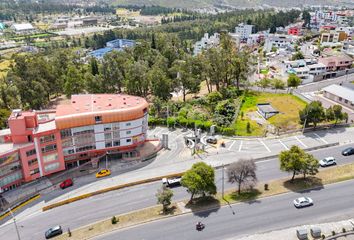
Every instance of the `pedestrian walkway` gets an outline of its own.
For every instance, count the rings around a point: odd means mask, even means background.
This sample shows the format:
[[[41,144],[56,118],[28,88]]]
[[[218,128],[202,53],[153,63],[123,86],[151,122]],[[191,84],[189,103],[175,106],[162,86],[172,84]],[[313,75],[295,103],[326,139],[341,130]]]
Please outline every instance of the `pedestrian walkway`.
[[[354,224],[354,219],[351,219],[343,221],[326,223],[310,225],[300,226],[290,228],[266,233],[262,233],[251,235],[244,237],[239,237],[229,238],[226,240],[260,240],[258,239],[267,240],[275,240],[279,239],[284,240],[298,240],[296,234],[296,230],[301,229],[306,229],[310,238],[310,228],[317,227],[321,229],[321,234],[324,234],[326,236],[331,236],[333,231],[336,233],[342,233],[344,227],[347,231],[353,230]],[[354,236],[348,237],[342,239],[348,239],[346,240],[354,239]]]

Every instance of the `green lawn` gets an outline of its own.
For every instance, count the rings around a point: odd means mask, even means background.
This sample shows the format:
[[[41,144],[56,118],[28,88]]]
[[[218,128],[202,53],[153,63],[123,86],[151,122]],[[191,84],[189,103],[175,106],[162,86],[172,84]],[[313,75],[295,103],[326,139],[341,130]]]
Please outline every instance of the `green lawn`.
[[[240,110],[240,114],[242,111],[244,116],[241,120],[241,113],[233,127],[237,128],[236,129],[237,135],[252,136],[257,136],[261,135],[265,131],[264,126],[259,125],[248,117],[246,113],[257,111],[257,103],[271,103],[273,107],[280,111],[280,113],[268,119],[269,123],[284,130],[285,129],[295,129],[300,127],[299,122],[299,110],[303,109],[306,105],[306,103],[297,97],[290,94],[278,94],[257,92],[253,92],[248,94],[245,98]],[[247,131],[247,122],[250,122],[251,127],[251,131],[249,134]]]

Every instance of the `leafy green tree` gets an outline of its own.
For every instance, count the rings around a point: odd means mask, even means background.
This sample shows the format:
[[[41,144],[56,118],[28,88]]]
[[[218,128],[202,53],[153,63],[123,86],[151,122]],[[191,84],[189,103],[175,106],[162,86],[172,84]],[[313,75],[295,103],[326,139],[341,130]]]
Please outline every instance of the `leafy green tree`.
[[[299,51],[298,51],[292,56],[292,60],[294,61],[297,60],[304,59],[304,55]]]
[[[13,84],[16,88],[23,107],[35,109],[39,109],[43,106],[48,103],[50,97],[51,91],[50,85],[54,82],[54,76],[50,66],[46,60],[40,56],[18,55],[14,58],[15,62],[12,66],[6,77],[6,82],[12,85]]]
[[[314,175],[318,172],[318,162],[312,155],[308,154],[303,150],[297,146],[293,145],[290,149],[291,150],[283,151],[279,154],[280,166],[281,171],[291,172],[292,176],[291,181],[293,181],[296,175],[299,174],[303,174],[305,179],[307,174]]]
[[[173,195],[173,191],[169,189],[165,186],[164,186],[160,189],[158,189],[158,191],[156,195],[158,204],[162,204],[163,208],[163,212],[166,213],[168,209],[171,204]]]
[[[305,179],[307,175],[315,175],[318,173],[319,163],[319,162],[313,155],[306,153],[304,155],[304,162],[301,171],[303,175],[303,176]]]
[[[147,76],[147,80],[148,78],[150,83],[151,81],[151,86],[153,95],[165,101],[171,98],[171,94],[172,86],[171,81],[166,74],[166,73],[156,66],[155,66],[148,72]]]
[[[192,93],[197,93],[200,91],[201,75],[202,68],[194,58],[190,56],[185,60],[177,60],[174,62],[170,71],[174,76],[175,85],[177,89],[177,90],[181,89],[183,96],[183,100],[185,103],[186,97],[186,95]]]
[[[305,107],[305,109],[299,111],[300,120],[302,124],[304,124],[306,120],[306,126],[312,123],[315,129],[317,125],[317,124],[321,122],[325,119],[326,115],[325,116],[325,111],[320,101],[313,101]]]
[[[344,120],[344,115],[342,110],[342,106],[340,105],[335,105],[331,108],[333,108],[333,111],[335,123],[335,126],[339,120],[340,121]]]
[[[281,89],[285,89],[285,85],[284,81],[283,81],[279,79],[274,79],[271,83],[272,87],[276,89],[276,90]]]
[[[98,74],[99,74],[99,70],[98,63],[96,59],[97,58],[92,57],[90,60],[90,64],[91,74],[94,76]]]
[[[256,83],[262,90],[262,91],[266,88],[268,88],[271,84],[271,80],[267,78],[264,78],[260,80]]]
[[[212,195],[216,194],[215,175],[214,169],[210,166],[203,162],[201,162],[193,164],[192,168],[185,173],[182,178],[181,182],[182,186],[186,187],[188,192],[191,194],[191,202],[195,196],[198,195],[204,196],[207,195]]]
[[[69,97],[74,94],[78,94],[83,92],[84,86],[84,82],[82,74],[75,66],[69,64],[68,71],[65,77],[64,88],[64,93],[65,93],[67,97]]]
[[[304,21],[303,26],[305,27],[309,27],[310,25],[311,20],[311,16],[309,12],[310,11],[304,10],[302,13],[302,18]]]
[[[145,97],[148,95],[150,87],[150,79],[152,79],[148,77],[148,71],[149,69],[146,61],[138,61],[136,62],[130,63],[127,67],[127,71],[125,81],[125,86],[127,93],[140,96]]]
[[[296,88],[300,85],[302,81],[299,77],[294,74],[290,74],[287,80],[287,82],[288,88],[293,87],[291,88]]]
[[[131,60],[131,58],[126,52],[122,51],[112,51],[104,56],[102,62],[100,70],[100,76],[102,79],[101,84],[101,88],[102,92],[109,93],[113,93],[118,92],[119,94],[122,90],[127,70],[126,68],[128,60]]]
[[[325,112],[325,116],[327,120],[327,121],[331,121],[335,119],[335,118],[332,106],[328,108],[327,108]]]
[[[8,109],[0,109],[0,129],[3,129],[7,127],[7,121],[11,113]]]

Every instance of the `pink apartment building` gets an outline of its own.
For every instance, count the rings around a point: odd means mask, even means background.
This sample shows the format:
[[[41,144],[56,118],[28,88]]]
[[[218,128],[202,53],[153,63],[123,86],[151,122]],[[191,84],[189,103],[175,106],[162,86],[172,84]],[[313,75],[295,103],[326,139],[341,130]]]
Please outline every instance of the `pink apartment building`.
[[[353,63],[353,59],[350,57],[346,55],[342,55],[338,56],[322,57],[321,56],[318,60],[318,62],[324,64],[326,68],[327,71],[337,71],[341,70],[350,69]]]
[[[118,153],[131,151],[145,142],[148,122],[148,104],[144,98],[126,95],[106,94],[98,95],[73,95],[70,103],[59,105],[56,110],[40,111],[28,111],[14,110],[8,120],[9,129],[0,130],[0,192],[10,190],[26,182],[85,163],[108,153]]]

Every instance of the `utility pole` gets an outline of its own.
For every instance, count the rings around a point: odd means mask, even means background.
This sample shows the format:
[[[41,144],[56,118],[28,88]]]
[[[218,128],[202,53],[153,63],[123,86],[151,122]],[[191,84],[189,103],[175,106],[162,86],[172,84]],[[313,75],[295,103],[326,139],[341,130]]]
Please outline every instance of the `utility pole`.
[[[107,157],[107,153],[106,151],[105,158],[106,165],[105,169],[108,169],[108,162]]]
[[[9,207],[9,211],[13,220],[15,227],[15,228],[17,234],[18,240],[21,240],[18,228],[15,217],[14,217],[13,213]]]
[[[224,199],[224,164],[222,164],[222,199]]]
[[[166,106],[167,112],[167,121],[166,119],[167,128],[169,128],[168,120],[169,118],[169,110],[168,105]]]

